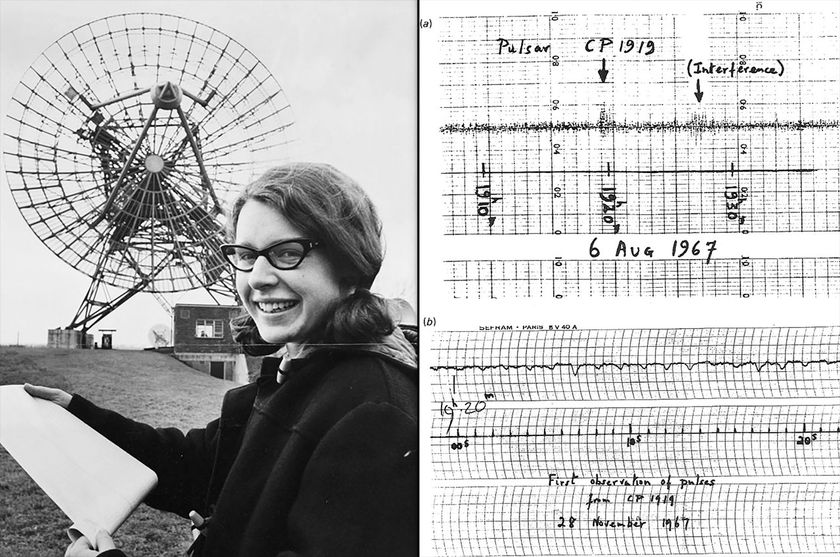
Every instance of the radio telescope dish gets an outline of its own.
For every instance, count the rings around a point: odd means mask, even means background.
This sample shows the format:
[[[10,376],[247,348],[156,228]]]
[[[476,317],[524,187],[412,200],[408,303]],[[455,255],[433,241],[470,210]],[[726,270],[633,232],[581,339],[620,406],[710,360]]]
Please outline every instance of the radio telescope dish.
[[[22,217],[45,245],[67,263],[93,279],[70,327],[85,331],[137,292],[168,293],[203,288],[215,299],[235,296],[232,274],[219,253],[225,222],[224,211],[233,191],[279,161],[291,140],[292,112],[281,87],[262,63],[240,43],[208,26],[182,17],[152,13],[133,13],[102,18],[72,30],[47,48],[25,73],[11,101],[7,119],[5,159],[9,186]],[[123,290],[113,296],[108,285]]]
[[[150,344],[155,348],[160,348],[170,346],[171,330],[167,325],[161,324],[157,324],[148,330],[147,338]]]

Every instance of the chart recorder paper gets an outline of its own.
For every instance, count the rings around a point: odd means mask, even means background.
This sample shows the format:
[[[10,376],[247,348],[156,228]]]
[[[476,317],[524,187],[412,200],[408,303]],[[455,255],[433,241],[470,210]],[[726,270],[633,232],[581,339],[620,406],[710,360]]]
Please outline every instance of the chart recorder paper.
[[[0,443],[26,472],[73,522],[67,533],[73,541],[83,535],[95,541],[97,530],[104,529],[112,535],[157,484],[157,476],[153,471],[91,428],[66,410],[53,403],[32,397],[25,392],[22,385],[0,386]]]
[[[840,174],[840,87],[837,3],[757,1],[687,3],[639,2],[424,2],[420,3],[420,252],[423,342],[421,348],[421,556],[687,555],[840,555],[840,404]]]

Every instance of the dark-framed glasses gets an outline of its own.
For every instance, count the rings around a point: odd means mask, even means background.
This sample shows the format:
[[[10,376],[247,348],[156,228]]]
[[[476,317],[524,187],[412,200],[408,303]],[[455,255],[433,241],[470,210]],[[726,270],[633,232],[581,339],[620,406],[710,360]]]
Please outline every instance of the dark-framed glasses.
[[[318,241],[302,238],[296,238],[275,243],[262,250],[258,250],[245,246],[224,243],[221,247],[221,251],[225,258],[235,269],[245,272],[251,272],[259,256],[264,256],[274,268],[281,270],[289,270],[297,268],[309,252],[320,245]]]

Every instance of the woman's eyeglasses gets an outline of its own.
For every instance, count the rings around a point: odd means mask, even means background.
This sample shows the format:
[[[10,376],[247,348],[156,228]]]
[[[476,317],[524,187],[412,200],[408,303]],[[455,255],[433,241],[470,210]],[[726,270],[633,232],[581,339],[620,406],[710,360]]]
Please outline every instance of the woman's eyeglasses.
[[[320,245],[318,241],[300,238],[296,238],[276,243],[262,250],[256,250],[246,246],[227,244],[221,245],[221,251],[225,258],[235,269],[245,272],[251,272],[259,256],[264,256],[275,269],[282,270],[289,270],[297,268],[309,252]]]

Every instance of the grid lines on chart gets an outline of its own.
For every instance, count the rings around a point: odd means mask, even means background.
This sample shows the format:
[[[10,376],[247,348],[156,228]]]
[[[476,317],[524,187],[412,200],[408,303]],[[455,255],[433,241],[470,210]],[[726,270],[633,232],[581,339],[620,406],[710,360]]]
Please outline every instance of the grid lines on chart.
[[[585,555],[789,553],[834,554],[840,549],[836,505],[840,475],[840,406],[836,404],[840,380],[840,327],[790,327],[661,329],[599,329],[436,331],[431,340],[430,464],[433,475],[433,548],[437,555]]]
[[[443,211],[447,235],[530,234],[817,232],[840,231],[840,84],[825,68],[837,65],[839,14],[711,14],[705,17],[711,31],[708,41],[713,59],[765,67],[778,62],[788,67],[784,79],[770,80],[764,76],[746,75],[709,81],[703,104],[693,98],[694,79],[686,76],[686,65],[695,58],[690,46],[681,43],[682,34],[696,23],[678,15],[606,14],[582,16],[555,13],[520,17],[444,18],[441,39],[441,105],[446,121],[440,130],[444,163]],[[585,51],[586,40],[596,37],[643,37],[657,45],[650,55],[627,56]],[[509,55],[501,43],[515,39],[550,48],[539,56]],[[609,60],[609,78],[602,83],[595,72]]]
[[[759,476],[840,476],[840,406],[771,406],[743,405],[695,406],[567,408],[490,407],[476,414],[458,413],[452,424],[446,417],[437,417],[432,426],[432,462],[438,476],[452,480],[529,480],[533,483],[544,482],[549,472],[560,470],[576,474],[583,480],[639,477],[649,479],[670,475],[683,477],[744,478]],[[452,444],[468,442],[468,447],[452,450]]]
[[[456,556],[630,555],[651,554],[710,555],[714,554],[797,553],[832,555],[840,551],[840,532],[836,528],[836,514],[827,518],[824,511],[840,498],[840,488],[837,484],[757,483],[747,482],[742,484],[720,484],[712,488],[669,491],[660,487],[630,487],[610,488],[597,492],[598,498],[609,502],[586,507],[591,490],[582,486],[560,489],[553,486],[445,487],[434,490],[434,507],[440,510],[433,524],[433,543],[437,555]],[[674,505],[657,502],[671,495],[676,496]],[[611,521],[621,526],[604,526]]]
[[[840,258],[834,257],[743,258],[684,259],[538,259],[500,260],[454,259],[445,261],[449,277],[442,280],[449,285],[451,297],[461,299],[501,298],[630,297],[771,297],[825,298],[840,295]]]
[[[432,399],[437,403],[449,400],[455,392],[464,399],[529,402],[718,399],[746,400],[796,398],[840,399],[840,327],[693,328],[679,329],[615,329],[452,331],[433,335],[430,342],[435,365],[430,366]]]

